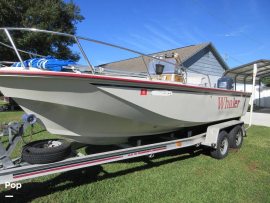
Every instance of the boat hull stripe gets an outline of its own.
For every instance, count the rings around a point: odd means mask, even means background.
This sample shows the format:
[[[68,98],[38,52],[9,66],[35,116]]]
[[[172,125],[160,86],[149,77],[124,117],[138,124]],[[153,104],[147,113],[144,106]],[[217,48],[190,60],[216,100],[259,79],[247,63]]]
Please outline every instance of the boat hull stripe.
[[[148,80],[150,81],[144,80],[132,79],[115,77],[99,75],[86,74],[82,74],[65,72],[60,72],[40,71],[14,71],[0,70],[0,75],[8,75],[37,76],[45,76],[64,77],[81,78],[85,78],[105,81],[113,81],[133,83],[137,84],[152,85],[159,85],[165,88],[165,89],[169,87],[176,87],[189,89],[193,89],[199,91],[201,90],[206,91],[216,92],[229,93],[236,95],[244,95],[249,96],[252,94],[245,92],[237,91],[222,89],[212,88],[193,86],[182,84],[176,84],[165,82],[154,81]]]

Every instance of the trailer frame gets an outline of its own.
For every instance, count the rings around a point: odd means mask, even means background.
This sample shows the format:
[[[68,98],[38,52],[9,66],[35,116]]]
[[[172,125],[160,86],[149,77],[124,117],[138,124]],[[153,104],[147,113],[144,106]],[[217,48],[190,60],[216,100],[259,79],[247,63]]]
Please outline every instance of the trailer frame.
[[[11,160],[8,156],[11,152],[7,150],[5,151],[2,144],[0,146],[1,149],[0,154],[2,165],[0,163],[0,184],[4,184],[7,182],[14,182],[47,175],[63,172],[109,163],[143,156],[147,156],[152,157],[154,154],[173,150],[193,146],[198,146],[203,145],[216,150],[220,132],[229,128],[232,128],[239,125],[243,126],[243,122],[238,120],[232,120],[230,121],[224,122],[217,124],[208,126],[206,132],[191,136],[191,132],[186,138],[178,139],[172,137],[165,141],[161,142],[155,143],[132,147],[128,145],[120,145],[123,149],[104,152],[87,155],[83,155],[74,151],[75,156],[67,158],[61,161],[47,164],[29,164],[25,162],[18,162],[18,159]],[[15,135],[14,135],[16,142],[22,137],[24,129],[22,130],[26,124],[22,124]],[[15,131],[9,130],[9,135]],[[141,145],[141,140],[138,140],[138,145]],[[13,149],[16,143],[11,143]],[[243,127],[243,135],[245,135],[245,131]]]

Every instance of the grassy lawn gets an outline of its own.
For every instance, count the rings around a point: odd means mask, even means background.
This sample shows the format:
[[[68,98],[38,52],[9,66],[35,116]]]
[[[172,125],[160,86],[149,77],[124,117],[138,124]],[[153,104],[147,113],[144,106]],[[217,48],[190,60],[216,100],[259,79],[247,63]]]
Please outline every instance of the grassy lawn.
[[[6,103],[6,102],[0,99],[0,106],[1,106],[8,103]]]
[[[5,191],[1,185],[0,199],[6,194],[14,194],[15,198],[18,202],[30,201],[37,202],[178,202],[241,202],[245,203],[250,202],[270,202],[270,128],[264,127],[254,126],[248,130],[248,137],[245,139],[241,150],[231,150],[228,157],[223,160],[216,160],[206,155],[199,150],[193,156],[184,151],[176,151],[165,154],[158,155],[150,161],[146,159],[142,158],[118,162],[90,168],[86,170],[80,170],[38,178],[22,182],[22,189],[15,191]],[[21,117],[22,113],[18,112],[5,112],[0,114],[0,122],[13,120]],[[44,131],[38,126],[34,130],[33,140],[45,138],[53,136]],[[31,136],[27,136],[25,140],[30,140]]]

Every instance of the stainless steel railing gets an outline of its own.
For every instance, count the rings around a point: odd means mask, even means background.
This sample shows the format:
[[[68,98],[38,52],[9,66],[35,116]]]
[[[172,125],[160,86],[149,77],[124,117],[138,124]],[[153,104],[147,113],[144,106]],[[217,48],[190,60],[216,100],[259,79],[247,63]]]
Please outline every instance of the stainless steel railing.
[[[24,65],[20,52],[38,56],[43,56],[41,55],[22,50],[17,48],[11,36],[9,31],[17,31],[36,32],[50,34],[68,37],[73,38],[78,46],[82,55],[87,63],[90,69],[92,74],[95,74],[95,69],[93,65],[92,65],[83,48],[79,40],[83,40],[112,47],[116,48],[133,53],[139,55],[142,59],[145,66],[147,75],[151,80],[151,75],[149,72],[145,58],[150,58],[158,60],[175,66],[175,67],[179,66],[182,70],[186,72],[188,70],[182,65],[184,64],[178,64],[170,62],[164,59],[149,55],[145,54],[141,52],[137,51],[127,48],[109,43],[89,38],[78,36],[77,36],[70,34],[53,31],[44,30],[40,29],[32,28],[24,28],[10,27],[6,27],[4,28],[0,28],[0,30],[4,31],[9,40],[11,44],[11,46],[5,44],[0,42],[0,44],[1,44],[7,47],[14,49],[15,52],[17,56],[23,67],[27,69]],[[189,69],[190,71],[204,75],[208,78],[208,81],[211,88],[211,83],[209,75],[201,72]]]

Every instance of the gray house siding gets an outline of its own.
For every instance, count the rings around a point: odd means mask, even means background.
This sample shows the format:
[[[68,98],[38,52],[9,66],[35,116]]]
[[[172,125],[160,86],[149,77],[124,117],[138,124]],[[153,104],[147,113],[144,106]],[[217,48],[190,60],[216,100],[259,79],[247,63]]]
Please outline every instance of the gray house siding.
[[[222,76],[222,75],[225,71],[221,64],[220,63],[214,55],[208,48],[207,50],[203,50],[196,54],[187,61],[183,65],[189,69],[190,69],[201,72],[205,74],[207,74],[217,76]]]
[[[197,81],[196,83],[201,80],[204,80],[201,78],[205,77],[205,74],[210,76],[211,87],[215,87],[218,79],[222,76],[225,71],[224,67],[223,67],[214,54],[210,49],[203,49],[192,57],[186,61],[184,62],[184,66],[189,70],[188,73],[189,77],[193,77],[193,82],[195,77],[196,79],[197,77]],[[201,74],[196,73],[192,71],[192,70],[200,72]],[[209,79],[205,79],[206,82]]]

